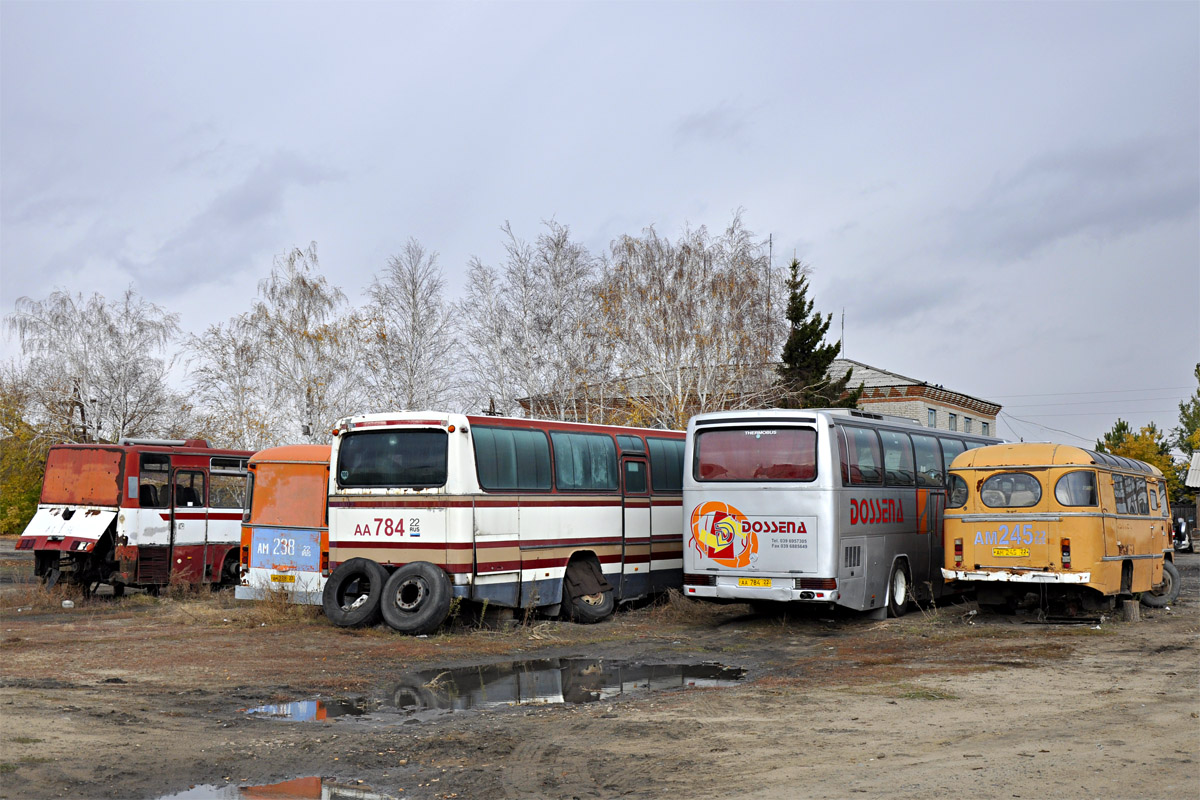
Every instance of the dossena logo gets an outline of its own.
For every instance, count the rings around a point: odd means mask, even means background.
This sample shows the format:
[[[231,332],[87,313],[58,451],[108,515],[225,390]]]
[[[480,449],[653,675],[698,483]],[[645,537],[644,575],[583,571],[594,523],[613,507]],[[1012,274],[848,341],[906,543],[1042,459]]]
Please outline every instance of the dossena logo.
[[[701,555],[727,567],[742,567],[748,565],[758,552],[758,537],[744,514],[729,504],[718,501],[708,501],[696,507],[691,514],[689,547],[695,548]]]

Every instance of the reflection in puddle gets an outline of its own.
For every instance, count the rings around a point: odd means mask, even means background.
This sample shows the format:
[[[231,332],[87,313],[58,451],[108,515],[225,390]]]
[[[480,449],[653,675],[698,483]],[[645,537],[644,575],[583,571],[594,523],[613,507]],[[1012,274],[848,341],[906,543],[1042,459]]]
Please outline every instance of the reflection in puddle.
[[[363,785],[340,782],[330,778],[314,777],[305,777],[279,783],[253,786],[221,785],[199,785],[185,791],[161,797],[157,800],[391,800],[392,796],[378,793]]]
[[[373,699],[329,701],[316,700],[263,706],[245,712],[256,716],[305,721],[319,721],[347,715],[376,719],[392,714],[437,710],[461,710],[499,706],[567,703],[576,704],[604,701],[626,693],[690,687],[728,687],[744,678],[745,670],[716,664],[647,664],[595,659],[543,659],[518,662],[508,662],[456,669],[418,672],[394,686],[386,696]]]
[[[359,716],[366,714],[369,710],[365,701],[347,701],[343,700],[335,701],[312,700],[266,705],[246,710],[249,715],[304,721],[319,721],[346,715]]]
[[[512,704],[585,703],[603,701],[625,693],[686,687],[714,687],[731,685],[744,678],[745,670],[714,664],[643,664],[592,659],[550,659],[534,661],[486,665],[464,669],[420,672],[415,679],[396,685],[390,701],[399,709],[463,709]]]

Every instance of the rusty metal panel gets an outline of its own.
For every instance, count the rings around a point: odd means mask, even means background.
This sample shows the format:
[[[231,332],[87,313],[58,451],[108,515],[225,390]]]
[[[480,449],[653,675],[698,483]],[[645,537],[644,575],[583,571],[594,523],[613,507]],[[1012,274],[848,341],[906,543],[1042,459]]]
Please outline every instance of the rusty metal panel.
[[[41,499],[41,504],[91,505],[116,507],[120,503],[124,453],[120,449],[105,447],[53,447],[48,454]]]

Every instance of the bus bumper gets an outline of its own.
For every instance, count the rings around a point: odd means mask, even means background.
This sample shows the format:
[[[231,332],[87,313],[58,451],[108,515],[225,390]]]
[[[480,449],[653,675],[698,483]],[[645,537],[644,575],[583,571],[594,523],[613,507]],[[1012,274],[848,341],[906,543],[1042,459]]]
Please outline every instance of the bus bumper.
[[[738,602],[768,601],[785,602],[804,602],[809,601],[823,603],[836,602],[840,596],[838,590],[775,588],[750,588],[733,585],[690,585],[684,584],[683,593],[685,597],[700,598]]]
[[[1090,572],[1076,573],[1062,573],[1035,571],[1019,571],[1002,569],[992,570],[950,570],[942,567],[941,572],[946,581],[956,580],[980,582],[1001,582],[1043,584],[1088,584],[1091,579]]]

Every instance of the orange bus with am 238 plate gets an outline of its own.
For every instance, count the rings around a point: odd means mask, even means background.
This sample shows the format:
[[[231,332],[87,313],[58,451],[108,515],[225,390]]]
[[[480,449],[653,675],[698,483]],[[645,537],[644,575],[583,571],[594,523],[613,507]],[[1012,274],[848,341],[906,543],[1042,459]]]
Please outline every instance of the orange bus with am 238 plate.
[[[1071,446],[1045,443],[998,444],[967,451],[955,458],[950,467],[950,488],[945,519],[945,561],[942,573],[945,580],[973,585],[981,608],[1011,611],[1035,594],[1043,609],[1059,605],[1069,611],[1097,612],[1113,607],[1116,598],[1142,593],[1142,604],[1156,608],[1175,601],[1180,591],[1179,573],[1173,563],[1170,510],[1164,476],[1158,468],[1136,460]]]

